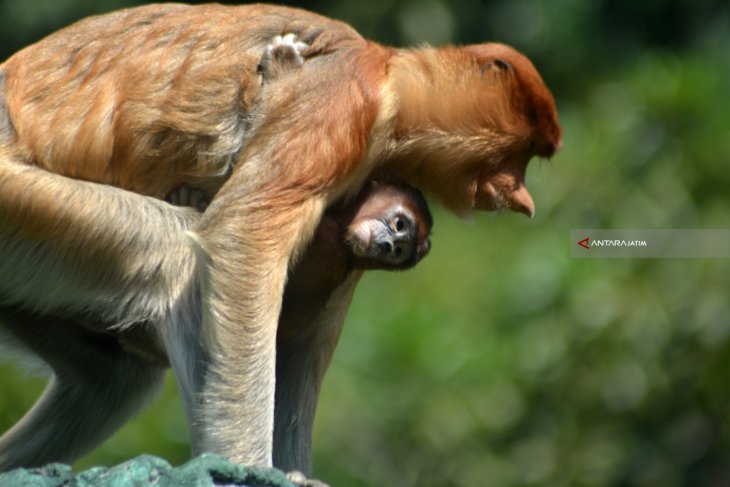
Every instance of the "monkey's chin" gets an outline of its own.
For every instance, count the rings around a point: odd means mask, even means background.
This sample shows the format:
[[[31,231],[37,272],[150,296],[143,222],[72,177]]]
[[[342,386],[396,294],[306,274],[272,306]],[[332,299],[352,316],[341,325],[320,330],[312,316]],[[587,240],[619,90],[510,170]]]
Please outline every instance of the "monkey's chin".
[[[500,193],[489,180],[480,184],[477,180],[470,189],[472,190],[472,209],[478,211],[495,211],[506,207],[504,199]]]
[[[513,189],[506,191],[503,189],[497,189],[491,182],[487,181],[476,189],[474,193],[473,205],[473,209],[481,211],[494,211],[508,209],[515,212],[522,213],[531,218],[534,216],[535,210],[534,202],[526,187],[520,183]]]

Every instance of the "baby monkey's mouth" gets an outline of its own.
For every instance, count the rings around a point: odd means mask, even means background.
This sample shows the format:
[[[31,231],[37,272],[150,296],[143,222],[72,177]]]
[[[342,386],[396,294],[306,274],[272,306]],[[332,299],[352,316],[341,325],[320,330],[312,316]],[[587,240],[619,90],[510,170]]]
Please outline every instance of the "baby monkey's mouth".
[[[368,223],[359,225],[349,232],[346,237],[346,242],[351,247],[354,254],[358,257],[370,257],[371,255],[372,242],[374,233],[369,221]]]

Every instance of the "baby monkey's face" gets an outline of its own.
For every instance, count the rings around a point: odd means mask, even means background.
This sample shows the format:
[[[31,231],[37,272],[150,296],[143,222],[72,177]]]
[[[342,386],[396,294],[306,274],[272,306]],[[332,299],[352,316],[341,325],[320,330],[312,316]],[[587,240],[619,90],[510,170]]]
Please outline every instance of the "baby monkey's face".
[[[420,193],[413,188],[400,184],[375,181],[370,181],[359,198],[359,204],[351,221],[347,224],[344,241],[356,259],[356,267],[364,269],[406,269],[413,266],[428,253],[430,248],[431,216],[425,201]]]

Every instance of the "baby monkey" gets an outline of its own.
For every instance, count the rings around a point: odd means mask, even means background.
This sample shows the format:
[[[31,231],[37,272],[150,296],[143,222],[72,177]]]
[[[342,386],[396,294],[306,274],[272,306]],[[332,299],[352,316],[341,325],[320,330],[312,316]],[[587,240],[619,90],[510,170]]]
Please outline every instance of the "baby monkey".
[[[433,220],[425,200],[417,189],[404,184],[371,180],[365,186],[356,199],[350,203],[338,203],[326,211],[308,248],[298,263],[290,270],[279,325],[279,339],[284,338],[297,331],[301,331],[302,325],[315,320],[337,288],[354,277],[359,278],[364,270],[380,269],[387,270],[404,270],[415,266],[430,250],[430,233]]]
[[[273,464],[287,472],[298,469],[307,471],[311,461],[311,432],[322,380],[336,346],[353,293],[363,271],[372,269],[405,270],[417,264],[429,252],[432,218],[425,200],[419,191],[407,185],[373,180],[368,182],[353,202],[335,205],[324,214],[311,243],[301,260],[290,272],[284,295],[277,333],[274,441]]]

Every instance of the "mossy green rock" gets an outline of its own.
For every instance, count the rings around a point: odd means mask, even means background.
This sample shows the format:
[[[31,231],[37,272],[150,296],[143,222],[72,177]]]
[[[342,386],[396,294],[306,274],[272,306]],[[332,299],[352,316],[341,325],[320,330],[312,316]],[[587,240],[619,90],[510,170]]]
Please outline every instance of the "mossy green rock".
[[[70,466],[62,464],[50,464],[40,468],[18,469],[0,475],[0,487],[20,486],[25,487],[59,487],[63,486],[86,487],[123,487],[134,486],[179,487],[228,486],[274,487],[295,487],[280,470],[254,467],[245,467],[233,464],[218,455],[204,454],[181,466],[174,467],[164,460],[150,455],[143,455],[111,468],[97,467],[75,474]]]

